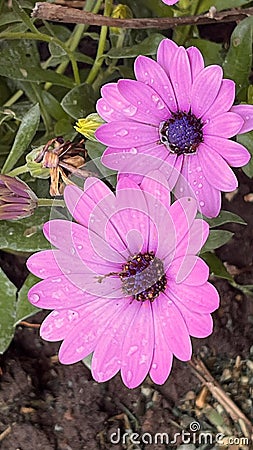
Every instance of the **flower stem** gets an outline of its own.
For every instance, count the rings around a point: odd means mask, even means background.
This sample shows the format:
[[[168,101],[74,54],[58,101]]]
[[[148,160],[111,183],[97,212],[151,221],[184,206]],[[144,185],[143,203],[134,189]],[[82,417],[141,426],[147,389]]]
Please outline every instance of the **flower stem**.
[[[60,199],[54,199],[56,198],[50,199],[44,198],[40,198],[36,201],[38,201],[38,207],[53,207],[51,206],[58,207],[64,207],[66,206],[64,200]]]
[[[29,170],[27,166],[27,164],[24,165],[16,168],[15,168],[9,172],[5,174],[12,177],[15,177],[24,173],[30,172],[29,171]]]
[[[19,89],[21,90],[19,90],[12,95],[9,99],[9,100],[6,101],[3,106],[6,107],[11,107],[23,94],[24,93],[23,90]]]
[[[108,28],[107,26],[102,26],[101,29],[99,41],[96,58],[93,66],[86,80],[86,83],[91,84],[93,83],[97,76],[104,60],[103,55],[105,49],[107,32]],[[112,6],[112,0],[105,0],[104,16],[109,17],[111,12]]]

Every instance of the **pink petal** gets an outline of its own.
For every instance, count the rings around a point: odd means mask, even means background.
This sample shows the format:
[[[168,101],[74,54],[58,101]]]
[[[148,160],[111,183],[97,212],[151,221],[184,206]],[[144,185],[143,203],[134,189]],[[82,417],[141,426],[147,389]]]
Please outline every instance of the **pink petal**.
[[[204,61],[203,57],[201,53],[196,47],[193,46],[188,48],[187,47],[186,51],[188,55],[190,63],[191,69],[192,80],[196,79],[195,78],[198,74],[204,67]]]
[[[222,70],[220,66],[208,66],[201,71],[196,77],[193,82],[192,90],[191,95],[191,109],[193,114],[197,117],[202,117],[205,113],[212,105],[219,91],[221,85],[222,79]]]
[[[157,170],[148,173],[141,183],[141,188],[144,192],[145,196],[145,192],[149,193],[157,199],[164,204],[164,206],[168,209],[170,205],[170,192],[168,182],[166,178],[163,173]]]
[[[53,250],[46,250],[35,253],[29,257],[26,263],[29,271],[38,277],[43,279],[54,276],[58,276],[62,274],[62,271],[58,264]]]
[[[188,361],[191,357],[192,349],[188,331],[186,325],[182,316],[179,310],[174,303],[174,302],[167,297],[167,292],[165,296],[162,292],[152,305],[153,306],[154,316],[156,313],[160,320],[161,325],[163,334],[169,348],[174,355],[179,359],[183,361]]]
[[[149,373],[154,383],[159,384],[163,384],[167,379],[170,373],[172,366],[173,359],[173,355],[169,348],[165,339],[161,324],[160,318],[157,314],[157,310],[155,307],[153,312],[154,324],[155,342],[154,353],[151,368]]]
[[[178,284],[171,282],[168,286],[168,295],[172,296],[181,303],[185,305],[189,310],[204,314],[214,312],[219,306],[219,296],[217,291],[213,285],[207,282],[202,285],[198,286],[189,286],[184,283]]]
[[[226,160],[230,166],[235,167],[241,167],[245,165],[249,162],[251,156],[247,149],[242,145],[237,142],[225,139],[220,137],[214,136],[205,136],[205,143],[214,150],[220,154],[220,156]]]
[[[91,230],[84,227],[78,224],[64,220],[56,219],[48,222],[44,225],[43,230],[46,237],[52,244],[64,252],[77,257],[80,265],[82,260],[85,264],[89,264],[89,261],[96,262],[99,267],[100,261],[102,266],[106,265],[112,269],[115,269],[115,263],[122,263],[123,256],[107,242]]]
[[[170,6],[175,4],[180,0],[162,0],[164,3]]]
[[[101,125],[96,131],[95,135],[98,140],[106,145],[114,146],[118,148],[124,148],[135,147],[144,144],[151,143],[155,143],[159,141],[159,137],[158,128],[151,126],[139,123],[127,121],[119,121]]]
[[[129,327],[135,315],[140,310],[140,304],[134,301],[130,304],[127,304],[125,309],[107,326],[97,343],[92,359],[92,374],[95,380],[101,382],[107,381],[115,375],[121,369],[122,348],[125,336],[128,332]]]
[[[178,179],[175,189],[175,196],[178,198],[182,197],[186,195],[192,196],[198,201],[198,209],[207,217],[214,217],[218,215],[221,208],[221,195],[219,190],[210,185],[209,178],[205,179],[199,159],[198,154],[185,157],[181,171],[181,175]]]
[[[182,111],[188,112],[190,108],[190,95],[192,87],[191,70],[190,64],[187,52],[183,47],[179,47],[175,55],[171,64],[170,73],[170,77],[175,93],[178,105],[178,109]]]
[[[146,84],[138,81],[124,79],[126,80],[119,80],[118,85],[118,89],[122,96],[134,106],[136,110],[136,114],[131,115],[131,119],[135,120],[136,115],[140,117],[140,121],[144,122],[151,125],[159,125],[161,121],[166,120],[170,117],[170,113],[167,107],[164,102],[160,96],[153,88]],[[141,119],[143,117],[144,120]]]
[[[231,111],[241,116],[244,122],[239,132],[238,133],[240,134],[245,133],[252,130],[253,128],[253,105],[246,105],[242,104],[240,105],[236,105],[231,108]]]
[[[198,154],[199,156],[199,161],[202,167],[205,178],[209,180],[210,183],[213,187],[222,191],[232,191],[236,189],[238,185],[237,178],[232,170],[221,156],[210,147],[202,143],[200,146]]]
[[[124,340],[122,351],[122,364],[121,373],[123,381],[128,388],[134,388],[141,384],[149,372],[153,355],[154,343],[154,332],[153,315],[150,302],[141,303],[129,327]]]
[[[171,111],[177,111],[177,103],[175,97],[173,88],[169,79],[166,73],[162,67],[155,61],[150,58],[143,56],[138,56],[135,61],[134,67],[137,80],[149,85],[160,95],[170,110]],[[170,118],[168,116],[166,119]]]
[[[125,307],[125,302],[121,301],[115,301],[109,304],[102,301],[99,308],[96,301],[93,307],[86,310],[80,318],[79,322],[75,323],[75,325],[67,335],[59,350],[59,359],[62,364],[71,364],[81,360],[90,354],[94,350],[99,338],[114,319],[124,311]]]
[[[209,268],[207,264],[203,260],[196,256],[190,255],[186,255],[186,256],[174,259],[169,268],[167,273],[168,285],[170,284],[170,280],[174,281],[178,284],[183,282],[190,286],[197,286],[203,284],[208,280],[209,274]]]
[[[163,40],[162,40],[158,48],[157,53],[157,61],[163,68],[167,74],[168,75],[170,74],[171,66],[171,62],[178,48],[178,45],[173,41],[169,39],[165,39]]]
[[[204,136],[204,140],[206,135],[219,136],[225,138],[229,138],[235,136],[241,129],[243,124],[243,120],[241,116],[232,112],[227,112],[223,114],[213,117],[210,121],[206,121],[206,123],[203,128]]]
[[[188,254],[194,255],[199,252],[205,243],[208,237],[209,233],[209,225],[204,221],[200,219],[195,219],[192,225],[189,230],[185,236],[177,246],[175,256],[175,258]]]
[[[171,205],[170,209],[170,213],[174,223],[177,236],[177,245],[179,244],[186,234],[192,225],[197,213],[197,204],[195,200],[191,197],[185,197],[176,201]]]
[[[221,85],[221,86],[216,98],[210,107],[205,113],[203,116],[203,120],[205,120],[214,116],[219,115],[229,110],[233,104],[235,97],[235,85],[234,81],[227,79],[223,79]]]
[[[200,314],[196,312],[192,311],[191,311],[184,306],[184,304],[180,303],[179,308],[183,316],[187,326],[189,334],[194,337],[200,338],[204,338],[208,336],[212,333],[213,329],[213,322],[212,318],[210,314]]]
[[[104,98],[100,98],[97,102],[96,107],[98,113],[102,118],[103,119],[108,122],[113,121],[122,120],[124,117],[124,115],[120,112],[112,107]]]

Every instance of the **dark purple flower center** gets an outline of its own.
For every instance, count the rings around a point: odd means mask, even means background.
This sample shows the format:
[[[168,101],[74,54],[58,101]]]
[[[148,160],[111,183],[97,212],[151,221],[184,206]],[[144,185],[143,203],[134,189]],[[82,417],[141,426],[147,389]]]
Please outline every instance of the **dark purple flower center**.
[[[190,112],[182,112],[178,111],[180,112],[172,113],[172,117],[168,120],[160,124],[160,140],[166,147],[170,149],[171,153],[174,153],[178,155],[185,154],[191,154],[195,153],[200,143],[203,142],[203,130],[202,132],[203,124],[201,120],[197,118]]]
[[[154,252],[148,252],[146,253],[139,253],[130,258],[122,268],[120,275],[123,284],[122,288],[124,293],[127,295],[132,295],[135,300],[143,302],[147,300],[153,302],[158,297],[160,293],[165,291],[167,280],[164,271],[164,266],[162,261],[154,256]]]

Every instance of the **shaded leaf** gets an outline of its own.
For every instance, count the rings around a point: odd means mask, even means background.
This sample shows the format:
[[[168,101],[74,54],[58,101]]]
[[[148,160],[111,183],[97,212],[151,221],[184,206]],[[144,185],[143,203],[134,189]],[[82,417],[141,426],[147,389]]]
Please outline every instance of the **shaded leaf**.
[[[64,110],[63,109],[60,103],[52,94],[47,91],[43,90],[41,93],[41,96],[44,104],[50,116],[57,120],[60,120],[68,117]]]
[[[250,0],[204,0],[200,2],[199,1],[199,6],[197,12],[199,14],[205,11],[209,11],[210,7],[213,6],[215,7],[217,11],[221,11],[226,9],[237,8],[248,4],[252,1]]]
[[[48,221],[50,213],[50,208],[39,207],[32,216],[18,221],[8,221],[0,220],[0,236],[1,234],[0,248],[11,253],[32,253],[44,249],[50,248],[50,244],[43,235],[42,228],[45,222]]]
[[[95,100],[93,91],[91,86],[85,83],[84,83],[74,88],[67,93],[62,100],[61,105],[66,113],[75,119],[83,117],[94,111],[95,107]]]
[[[101,157],[106,147],[102,144],[96,141],[87,141],[85,145],[86,148],[89,156],[92,160],[88,162],[85,167],[86,169],[92,172],[97,172],[98,170],[101,175],[101,179],[104,181],[108,181],[114,188],[116,186],[117,178],[115,171],[113,171],[104,166],[101,161]]]
[[[209,265],[211,275],[213,275],[220,278],[226,279],[233,282],[233,278],[229,273],[223,263],[215,254],[210,252],[206,252],[201,254],[201,258]]]
[[[205,221],[209,223],[210,228],[213,228],[218,226],[223,225],[227,223],[236,223],[244,225],[246,225],[246,222],[239,216],[229,211],[221,210],[220,214],[216,217],[211,219],[205,218]]]
[[[155,33],[144,39],[141,43],[130,46],[132,47],[114,48],[110,49],[104,56],[108,57],[112,59],[127,58],[133,58],[139,55],[156,55],[158,46],[164,38],[163,34]]]
[[[16,305],[15,326],[22,320],[31,316],[39,311],[39,309],[35,307],[28,301],[27,296],[29,289],[38,282],[41,280],[32,274],[29,274],[20,290],[19,291]]]
[[[7,277],[0,268],[0,353],[2,354],[8,347],[12,339],[14,332],[15,315],[16,293],[16,288]]]
[[[13,145],[9,154],[2,169],[2,173],[9,172],[11,170],[22,155],[27,149],[31,142],[37,130],[39,124],[40,118],[40,109],[38,104],[36,104],[25,114],[23,118],[15,138]]]
[[[231,232],[226,230],[211,230],[209,234],[208,240],[201,250],[201,254],[208,252],[220,247],[225,244],[230,240],[234,233]]]
[[[223,64],[224,73],[224,77],[233,79],[237,85],[237,96],[239,100],[246,101],[247,95],[247,87],[249,83],[249,78],[252,62],[252,37],[253,17],[248,17],[239,23],[231,35],[230,43],[230,47]]]

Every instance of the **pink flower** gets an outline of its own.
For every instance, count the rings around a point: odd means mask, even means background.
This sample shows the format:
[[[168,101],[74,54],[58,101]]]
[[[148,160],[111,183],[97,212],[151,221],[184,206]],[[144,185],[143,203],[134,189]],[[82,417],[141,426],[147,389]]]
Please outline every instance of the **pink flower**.
[[[108,122],[99,127],[96,133],[97,140],[108,146],[103,155],[102,161],[105,165],[120,172],[131,171],[141,154],[168,162],[187,182],[182,188],[180,176],[175,179],[175,195],[179,198],[186,195],[196,196],[199,210],[208,217],[218,216],[221,205],[221,191],[233,191],[237,186],[237,179],[229,166],[239,167],[245,165],[251,157],[245,147],[229,138],[253,129],[253,105],[232,106],[235,98],[235,84],[232,80],[224,79],[221,67],[217,65],[205,67],[202,55],[196,47],[186,49],[177,46],[172,40],[164,39],[158,47],[157,62],[150,58],[142,56],[137,57],[134,68],[137,81],[127,79],[102,86],[102,98],[98,100],[97,109],[101,117]],[[150,164],[146,170],[151,170],[155,168]]]
[[[173,5],[179,1],[180,0],[161,0],[166,4],[171,6],[172,5]]]
[[[212,319],[210,313],[218,307],[219,297],[215,288],[208,281],[209,268],[196,254],[208,237],[208,224],[201,219],[195,219],[197,208],[196,201],[188,197],[182,198],[171,205],[165,176],[160,175],[160,182],[156,181],[157,173],[152,173],[143,179],[140,186],[128,177],[120,177],[115,196],[99,179],[92,178],[86,179],[84,192],[74,186],[67,186],[64,191],[66,204],[77,223],[58,219],[49,221],[44,227],[44,234],[55,248],[34,254],[28,260],[28,269],[43,280],[29,290],[29,301],[38,307],[53,310],[41,325],[41,336],[48,341],[64,340],[58,353],[62,364],[71,364],[81,360],[93,351],[92,372],[94,379],[101,382],[112,378],[120,369],[124,383],[131,388],[138,386],[149,373],[154,382],[160,384],[165,382],[171,370],[173,355],[183,361],[190,360],[192,350],[189,336],[206,337],[212,332]]]

